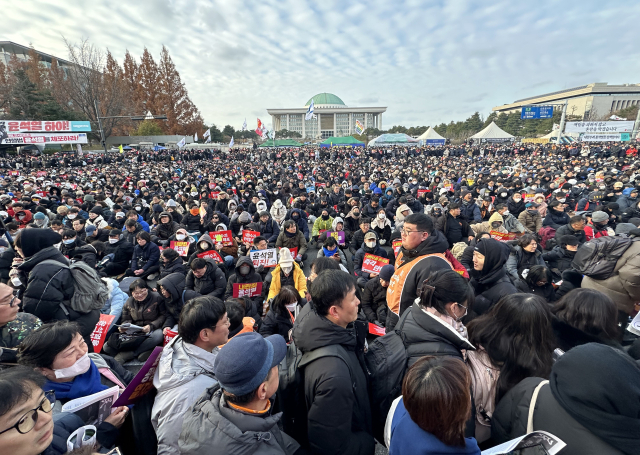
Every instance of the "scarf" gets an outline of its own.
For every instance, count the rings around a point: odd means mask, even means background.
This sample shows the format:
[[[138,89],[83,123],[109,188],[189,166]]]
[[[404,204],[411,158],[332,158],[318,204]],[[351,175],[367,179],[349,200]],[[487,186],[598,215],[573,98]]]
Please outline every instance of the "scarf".
[[[328,250],[326,247],[323,247],[323,252],[325,257],[333,257],[338,251],[337,249],[333,251]]]
[[[81,375],[75,377],[73,381],[60,383],[47,380],[42,390],[54,390],[56,399],[62,399],[69,400],[87,396],[107,389],[107,387],[101,384],[100,373],[96,365],[91,360],[91,365],[88,371]]]

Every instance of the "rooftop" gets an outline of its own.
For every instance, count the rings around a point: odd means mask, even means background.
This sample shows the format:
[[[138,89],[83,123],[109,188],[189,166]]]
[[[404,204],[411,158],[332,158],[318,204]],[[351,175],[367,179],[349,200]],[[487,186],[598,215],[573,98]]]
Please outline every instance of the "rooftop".
[[[324,92],[316,95],[309,99],[305,105],[307,108],[313,100],[315,106],[331,106],[333,107],[338,106],[342,106],[346,107],[346,104],[337,96],[333,94]]]

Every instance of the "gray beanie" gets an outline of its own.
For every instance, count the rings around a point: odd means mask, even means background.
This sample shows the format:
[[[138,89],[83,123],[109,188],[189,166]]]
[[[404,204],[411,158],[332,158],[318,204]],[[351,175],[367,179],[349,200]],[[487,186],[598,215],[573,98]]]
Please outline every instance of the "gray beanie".
[[[606,221],[609,219],[609,215],[602,211],[594,211],[592,215],[592,221],[597,223]]]

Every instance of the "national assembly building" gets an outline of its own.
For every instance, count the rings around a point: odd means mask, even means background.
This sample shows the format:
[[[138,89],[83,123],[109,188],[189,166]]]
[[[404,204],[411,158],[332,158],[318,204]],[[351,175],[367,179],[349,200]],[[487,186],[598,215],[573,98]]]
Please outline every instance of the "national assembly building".
[[[268,114],[272,116],[272,124],[275,131],[279,131],[284,129],[301,134],[302,138],[318,139],[332,137],[349,136],[356,133],[356,121],[360,121],[364,128],[373,128],[382,129],[382,113],[386,111],[386,107],[348,107],[338,96],[328,93],[320,93],[308,100],[304,107],[297,108],[267,109]],[[313,100],[315,119],[305,120],[305,113]]]

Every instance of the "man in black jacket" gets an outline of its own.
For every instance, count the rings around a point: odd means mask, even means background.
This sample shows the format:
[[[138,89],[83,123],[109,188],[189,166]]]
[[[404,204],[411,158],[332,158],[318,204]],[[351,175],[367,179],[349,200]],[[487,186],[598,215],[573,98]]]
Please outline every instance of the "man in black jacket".
[[[122,274],[129,268],[129,264],[133,255],[134,248],[133,244],[128,242],[120,231],[116,229],[109,232],[109,240],[105,250],[105,256],[108,255],[113,254],[113,256],[100,272],[101,276],[116,276]]]
[[[369,280],[364,289],[362,300],[362,308],[369,322],[373,323],[379,326],[383,327],[387,317],[386,294],[390,280],[395,270],[393,265],[388,264],[383,266],[378,277]]]
[[[436,229],[444,233],[447,239],[450,249],[455,243],[462,242],[467,242],[472,240],[475,235],[468,222],[460,216],[461,210],[460,203],[455,202],[450,204],[449,208],[446,214],[441,217],[437,220]]]
[[[307,441],[302,442],[302,446],[308,446],[313,453],[373,455],[375,450],[366,375],[362,368],[364,341],[355,336],[354,323],[357,318],[359,301],[356,295],[356,285],[353,278],[348,273],[338,270],[325,270],[318,275],[312,283],[310,291],[314,305],[305,305],[295,321],[292,336],[297,347],[304,353],[323,348],[332,354],[318,358],[304,366],[304,389],[307,414]],[[295,435],[302,440],[305,435]]]
[[[586,225],[586,220],[580,215],[575,215],[569,219],[569,224],[559,227],[556,231],[555,237],[556,243],[560,244],[559,240],[566,235],[571,235],[577,238],[580,244],[587,242],[586,235],[584,229]]]
[[[196,258],[191,262],[189,271],[186,278],[186,289],[195,291],[202,295],[211,295],[215,297],[222,298],[224,292],[226,287],[226,280],[224,272],[217,265],[213,260],[208,259]]]

